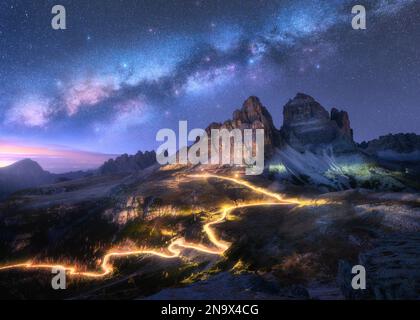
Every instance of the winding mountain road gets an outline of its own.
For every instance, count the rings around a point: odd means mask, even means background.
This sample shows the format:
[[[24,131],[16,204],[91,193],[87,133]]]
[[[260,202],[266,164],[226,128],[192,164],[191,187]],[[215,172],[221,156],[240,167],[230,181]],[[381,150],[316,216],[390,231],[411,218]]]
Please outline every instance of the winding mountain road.
[[[228,216],[233,210],[241,208],[260,206],[269,206],[292,205],[304,206],[309,205],[321,205],[326,204],[326,200],[312,200],[292,198],[287,198],[283,196],[252,184],[247,181],[236,178],[212,174],[198,174],[188,176],[194,179],[217,179],[231,182],[238,185],[248,188],[259,194],[264,195],[274,200],[269,202],[252,202],[233,206],[229,205],[214,213],[216,215],[220,215],[219,219],[207,223],[203,226],[203,230],[213,246],[206,246],[200,243],[188,242],[183,238],[173,238],[168,247],[160,250],[148,248],[139,249],[124,251],[120,251],[111,249],[103,256],[99,271],[79,271],[76,266],[44,263],[35,263],[31,261],[0,266],[0,271],[15,269],[21,269],[25,270],[34,269],[40,270],[45,269],[60,268],[65,270],[68,275],[89,278],[102,278],[110,275],[114,272],[114,268],[112,264],[112,259],[118,259],[141,255],[153,255],[165,259],[171,259],[181,257],[183,249],[191,249],[208,254],[221,255],[230,247],[229,243],[219,239],[213,227],[225,221]]]

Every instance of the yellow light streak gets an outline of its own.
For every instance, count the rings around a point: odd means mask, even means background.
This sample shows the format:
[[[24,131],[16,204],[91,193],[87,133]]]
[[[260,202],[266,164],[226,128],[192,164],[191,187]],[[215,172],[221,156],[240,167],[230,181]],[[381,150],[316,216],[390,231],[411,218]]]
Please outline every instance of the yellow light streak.
[[[264,202],[260,201],[230,206],[225,206],[214,214],[220,214],[219,218],[204,225],[203,230],[212,245],[211,248],[200,243],[188,242],[183,238],[174,238],[166,249],[166,251],[148,248],[124,251],[110,250],[103,256],[99,271],[78,271],[76,267],[57,264],[37,263],[29,262],[0,266],[0,271],[15,269],[34,269],[39,270],[57,268],[63,269],[71,276],[77,276],[87,278],[103,278],[113,273],[114,269],[111,263],[113,259],[133,256],[146,255],[151,255],[166,259],[181,258],[182,249],[191,249],[208,254],[221,255],[230,248],[230,243],[220,240],[212,227],[225,221],[229,214],[236,209],[257,206],[299,205],[321,205],[327,203],[323,200],[306,200],[285,198],[282,196],[260,187],[255,186],[245,180],[212,174],[200,174],[188,176],[192,178],[214,178],[229,181],[239,185],[249,188],[257,193],[265,195],[276,200],[276,202]]]
[[[309,206],[324,205],[328,203],[328,201],[323,199],[305,199],[291,198],[287,198],[277,193],[272,192],[266,189],[256,186],[245,180],[240,179],[231,177],[217,175],[213,174],[206,173],[204,174],[199,174],[191,175],[188,177],[197,178],[214,178],[229,181],[239,185],[243,186],[252,190],[257,193],[262,194],[275,199],[279,201],[286,202],[290,204],[296,204],[302,206]]]

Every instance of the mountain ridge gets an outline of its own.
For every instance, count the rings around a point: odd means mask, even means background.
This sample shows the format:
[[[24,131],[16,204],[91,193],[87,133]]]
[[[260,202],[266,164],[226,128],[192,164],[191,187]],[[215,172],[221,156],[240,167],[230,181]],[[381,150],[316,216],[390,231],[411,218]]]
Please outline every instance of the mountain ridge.
[[[413,177],[408,175],[403,163],[398,161],[398,157],[404,160],[399,150],[395,150],[394,159],[397,165],[390,166],[383,162],[380,154],[370,153],[354,141],[349,113],[334,107],[329,112],[317,101],[312,97],[303,93],[298,93],[283,106],[283,124],[278,130],[274,125],[273,118],[267,109],[256,96],[251,96],[245,100],[241,108],[234,111],[232,118],[221,123],[211,123],[205,131],[210,134],[211,129],[265,129],[265,153],[266,171],[275,175],[278,179],[295,183],[312,185],[331,190],[338,190],[362,187],[371,189],[400,190],[413,187],[418,188],[417,183],[412,183]],[[415,146],[420,154],[420,144]]]
[[[51,184],[88,177],[92,175],[119,174],[129,174],[146,168],[156,163],[156,156],[154,151],[147,151],[145,152],[139,151],[136,155],[130,155],[124,154],[114,159],[109,159],[101,166],[95,170],[70,172],[59,174],[55,174],[45,170],[35,161],[29,158],[20,160],[6,167],[0,168],[0,199],[5,197],[14,192],[25,189],[38,187]]]
[[[345,189],[360,186],[368,187],[372,185],[378,185],[378,180],[387,180],[379,183],[379,187],[404,189],[404,184],[391,174],[393,169],[408,171],[400,162],[420,160],[420,136],[415,134],[391,134],[358,144],[354,141],[349,114],[345,111],[334,108],[329,112],[311,96],[303,93],[297,93],[294,98],[289,100],[283,107],[283,124],[278,130],[269,111],[256,96],[251,96],[245,100],[241,107],[234,111],[231,119],[219,123],[213,122],[205,129],[209,134],[212,129],[265,129],[265,155],[268,172],[288,181],[324,186],[335,189]],[[0,194],[9,194],[17,190],[79,178],[92,174],[130,174],[151,166],[156,163],[156,155],[154,151],[140,151],[134,155],[124,154],[114,159],[110,159],[93,172],[76,172],[61,174],[52,174],[42,169],[41,165],[30,159],[25,159],[6,167],[0,169]],[[390,156],[393,163],[392,167],[383,164]],[[363,179],[359,184],[354,182]]]

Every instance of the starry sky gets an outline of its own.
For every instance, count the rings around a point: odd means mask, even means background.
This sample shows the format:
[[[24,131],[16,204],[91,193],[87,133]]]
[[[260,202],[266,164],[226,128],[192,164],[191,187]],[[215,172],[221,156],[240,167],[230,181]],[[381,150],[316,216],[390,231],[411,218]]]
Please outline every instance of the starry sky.
[[[356,141],[369,140],[388,133],[405,132],[420,133],[420,1],[410,0],[328,0],[98,0],[22,1],[2,0],[0,4],[0,167],[26,157],[34,158],[47,170],[58,172],[96,167],[106,159],[117,154],[157,149],[156,132],[163,128],[178,128],[178,120],[189,120],[189,129],[206,127],[210,122],[227,120],[249,95],[257,95],[272,114],[276,125],[282,125],[282,106],[299,91],[310,94],[328,109],[335,107],[349,111]],[[53,30],[51,26],[51,9],[56,3],[66,7],[67,30]],[[353,30],[351,8],[357,4],[365,5],[367,12],[367,30]]]

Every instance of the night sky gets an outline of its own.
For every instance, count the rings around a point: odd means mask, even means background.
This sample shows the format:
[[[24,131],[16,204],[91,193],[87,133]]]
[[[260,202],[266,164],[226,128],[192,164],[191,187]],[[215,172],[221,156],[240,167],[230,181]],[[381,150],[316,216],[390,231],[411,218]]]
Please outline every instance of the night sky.
[[[0,167],[25,157],[35,158],[45,169],[56,172],[94,167],[111,155],[154,149],[159,145],[154,138],[160,128],[177,128],[179,120],[189,120],[189,128],[205,128],[210,122],[227,120],[249,95],[257,95],[272,114],[276,125],[281,126],[283,105],[298,92],[310,94],[328,109],[335,107],[349,111],[356,141],[371,139],[387,133],[406,132],[420,132],[420,1],[386,0],[359,1],[213,0],[141,0],[17,1],[1,0],[0,5]],[[351,7],[361,3],[367,8],[367,30],[353,30],[351,26]],[[56,4],[64,5],[67,12],[67,30],[53,30],[51,26],[51,8]]]

